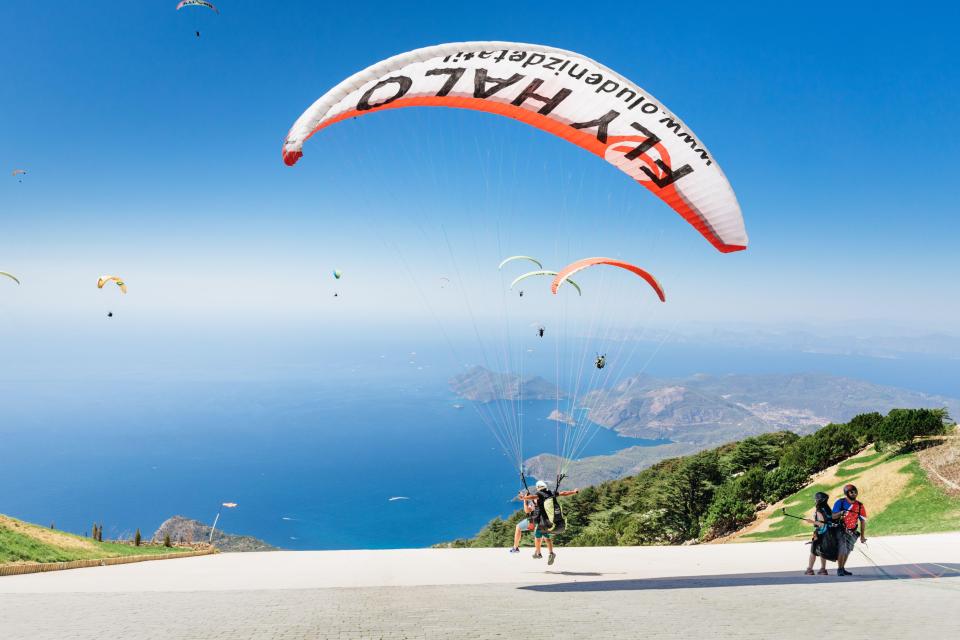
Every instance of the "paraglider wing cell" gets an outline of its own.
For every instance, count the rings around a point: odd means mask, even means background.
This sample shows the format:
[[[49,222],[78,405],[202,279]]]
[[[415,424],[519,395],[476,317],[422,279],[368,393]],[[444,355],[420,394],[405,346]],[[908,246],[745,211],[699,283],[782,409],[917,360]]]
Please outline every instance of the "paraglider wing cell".
[[[343,120],[389,109],[426,106],[452,107],[488,112],[519,120],[574,143],[617,167],[675,210],[722,253],[746,249],[748,239],[738,201],[720,166],[704,144],[684,122],[642,88],[598,62],[577,53],[543,45],[506,42],[461,42],[426,47],[387,58],[349,77],[315,101],[293,124],[283,145],[283,160],[291,166],[301,158],[305,142],[320,130]]]
[[[606,265],[618,267],[631,272],[646,280],[654,290],[662,302],[665,302],[665,294],[661,285],[651,274],[637,266],[620,260],[602,257],[584,259],[574,262],[567,266],[558,273],[551,284],[551,291],[556,294],[558,289],[569,276],[594,265]]]

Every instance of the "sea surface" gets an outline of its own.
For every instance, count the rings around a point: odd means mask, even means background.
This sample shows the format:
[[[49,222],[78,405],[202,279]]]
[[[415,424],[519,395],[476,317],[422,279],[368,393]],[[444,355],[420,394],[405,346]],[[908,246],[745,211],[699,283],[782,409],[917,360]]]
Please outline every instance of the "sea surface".
[[[445,381],[454,374],[447,359],[421,345],[416,356],[406,353],[367,353],[318,372],[272,367],[268,372],[187,377],[131,375],[122,379],[12,379],[0,391],[0,513],[79,533],[88,531],[92,522],[103,522],[106,536],[130,535],[137,527],[147,536],[166,518],[176,514],[211,522],[221,501],[237,502],[220,520],[225,531],[255,536],[287,549],[391,548],[420,547],[473,534],[492,518],[509,514],[518,504],[510,501],[519,488],[516,470],[471,405],[450,395]],[[960,361],[931,358],[885,359],[668,345],[650,359],[651,346],[619,369],[669,377],[695,374],[825,372],[960,398]],[[556,451],[556,427],[545,418],[555,406],[550,400],[525,402],[524,456]],[[658,443],[626,439],[599,428],[582,455],[610,453],[629,445]],[[526,373],[538,373],[534,363]]]

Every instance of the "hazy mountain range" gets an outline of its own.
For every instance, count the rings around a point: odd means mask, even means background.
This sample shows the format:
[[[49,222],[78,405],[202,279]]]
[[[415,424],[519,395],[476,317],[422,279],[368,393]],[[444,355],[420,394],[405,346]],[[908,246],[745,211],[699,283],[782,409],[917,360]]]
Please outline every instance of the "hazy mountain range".
[[[644,376],[629,378],[612,388],[593,391],[585,396],[581,404],[590,409],[588,415],[591,421],[626,436],[652,439],[665,438],[677,442],[700,444],[716,444],[763,432],[789,430],[803,434],[830,422],[845,422],[859,413],[878,411],[884,414],[892,408],[946,407],[955,415],[960,409],[960,400],[826,374],[803,373],[797,374],[735,375],[713,376],[701,374],[681,379],[667,380]]]
[[[632,474],[665,458],[683,455],[755,434],[786,430],[805,435],[830,422],[845,422],[860,413],[877,411],[884,414],[893,408],[944,407],[955,417],[960,415],[960,400],[828,374],[802,373],[798,374],[730,375],[713,376],[700,374],[679,379],[661,379],[643,375],[629,378],[611,388],[594,390],[579,400],[578,405],[588,409],[587,417],[592,422],[627,437],[670,440],[672,444],[650,447],[628,447],[612,455],[587,458],[573,464],[570,481],[583,485]],[[488,401],[506,398],[496,391],[503,388],[513,400],[520,380],[477,367],[451,381],[451,389],[464,389],[463,397]],[[525,399],[556,398],[556,388],[541,377],[523,381]],[[533,476],[539,471],[546,478],[557,465],[552,455],[544,454],[529,460],[527,466]],[[548,418],[561,421],[565,416],[554,412]],[[491,381],[504,382],[498,388]]]
[[[960,360],[960,336],[942,332],[922,331],[896,326],[874,326],[867,328],[858,322],[851,325],[811,326],[731,326],[693,323],[681,323],[671,328],[647,328],[642,331],[624,329],[603,337],[626,341],[668,342],[674,344],[709,345],[713,347],[728,347],[836,355],[898,359],[912,355],[917,355]]]

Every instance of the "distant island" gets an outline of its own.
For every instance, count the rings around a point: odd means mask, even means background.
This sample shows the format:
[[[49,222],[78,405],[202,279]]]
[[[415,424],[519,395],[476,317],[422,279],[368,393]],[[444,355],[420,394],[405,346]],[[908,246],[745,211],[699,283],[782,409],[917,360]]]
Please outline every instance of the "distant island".
[[[576,424],[576,420],[570,414],[554,409],[547,417],[548,420],[567,424],[572,425]]]
[[[199,542],[206,542],[210,536],[211,527],[199,521],[176,515],[162,523],[153,536],[153,542],[163,542],[167,534],[173,544],[189,544]],[[239,552],[272,551],[279,549],[259,539],[249,536],[230,534],[217,529],[213,536],[212,543],[220,552]]]
[[[475,366],[449,380],[450,389],[460,397],[476,402],[487,403],[502,400],[541,400],[565,398],[566,394],[558,390],[558,388],[541,377],[537,376],[522,379],[516,375],[493,372],[483,366]]]

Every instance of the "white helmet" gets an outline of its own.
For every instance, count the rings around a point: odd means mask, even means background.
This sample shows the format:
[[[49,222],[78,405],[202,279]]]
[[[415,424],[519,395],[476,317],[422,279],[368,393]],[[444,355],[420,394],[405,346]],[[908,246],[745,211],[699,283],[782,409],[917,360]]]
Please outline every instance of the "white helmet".
[[[548,483],[542,480],[539,480],[536,484],[536,488],[539,490],[548,488]]]

